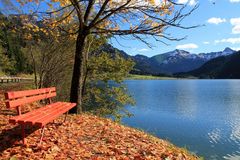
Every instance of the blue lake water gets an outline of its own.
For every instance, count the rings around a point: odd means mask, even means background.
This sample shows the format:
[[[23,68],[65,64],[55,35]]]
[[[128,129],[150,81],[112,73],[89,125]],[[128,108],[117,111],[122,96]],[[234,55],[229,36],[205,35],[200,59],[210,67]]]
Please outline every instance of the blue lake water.
[[[130,118],[124,118],[122,123],[136,128],[140,128],[161,138],[166,139],[178,146],[184,147],[200,156],[202,156],[206,159],[214,160],[215,159],[219,160],[223,159],[240,160],[240,80],[127,80],[125,82],[131,95],[135,98],[136,104],[134,107],[127,106],[127,109],[135,115]]]

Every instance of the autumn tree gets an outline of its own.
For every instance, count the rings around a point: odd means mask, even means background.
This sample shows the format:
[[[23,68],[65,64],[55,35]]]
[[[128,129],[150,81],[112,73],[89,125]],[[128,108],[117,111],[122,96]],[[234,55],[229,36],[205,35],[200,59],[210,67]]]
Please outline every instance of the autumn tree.
[[[99,116],[112,116],[116,121],[120,121],[122,117],[127,116],[132,116],[125,108],[126,105],[133,105],[134,101],[131,96],[128,92],[127,88],[123,82],[128,75],[131,70],[133,69],[134,63],[131,59],[127,59],[123,58],[120,54],[116,53],[115,54],[111,54],[104,52],[100,52],[94,51],[95,54],[91,54],[88,61],[87,70],[87,75],[86,88],[83,93],[84,94],[83,99],[83,111],[89,111]]]
[[[192,13],[192,11],[196,9],[196,6],[190,10],[184,5],[180,5],[171,0],[17,0],[18,4],[11,8],[17,8],[22,7],[24,14],[22,18],[25,24],[25,28],[37,32],[41,32],[47,34],[52,34],[52,30],[59,30],[58,34],[53,34],[56,36],[69,35],[76,39],[76,45],[71,85],[70,101],[78,104],[76,108],[72,112],[82,112],[82,101],[84,86],[84,75],[86,71],[86,52],[84,52],[86,46],[86,42],[89,36],[94,35],[110,36],[115,37],[130,36],[134,39],[139,40],[149,45],[145,37],[152,37],[157,41],[164,42],[164,40],[181,40],[181,38],[174,38],[166,31],[170,27],[175,27],[185,29],[191,28],[194,26],[182,26],[181,23],[183,19]],[[30,20],[35,19],[43,24],[40,27],[31,21]],[[31,34],[27,36],[31,39]]]
[[[74,41],[65,37],[59,37],[56,42],[56,39],[50,36],[44,36],[44,39],[42,36],[42,41],[38,42],[34,42],[28,43],[24,48],[23,46],[22,51],[27,58],[28,63],[32,65],[35,77],[35,87],[38,88],[56,86],[56,84],[61,84],[63,78],[65,74],[71,74],[70,71],[72,70],[73,60],[74,45]]]
[[[134,64],[132,60],[123,58],[119,53],[102,52],[101,48],[106,46],[107,39],[103,37],[89,36],[86,42],[86,47],[84,52],[88,55],[86,61],[86,72],[84,76],[83,87],[84,85],[83,98],[83,111],[92,113],[99,116],[110,116],[119,122],[122,117],[132,115],[125,109],[124,105],[133,104],[134,102],[128,92],[127,88],[123,82],[128,75]],[[39,88],[44,87],[56,86],[59,90],[57,99],[65,101],[69,96],[72,68],[73,51],[75,46],[72,40],[59,37],[57,42],[49,37],[39,43],[35,42],[34,44],[27,45],[23,50],[32,66],[35,66],[38,77],[37,86]]]
[[[2,72],[7,73],[11,73],[14,69],[14,62],[11,63],[9,58],[8,57],[5,53],[4,49],[0,44],[0,73]]]
[[[24,46],[24,42],[21,36],[21,34],[17,33],[13,30],[11,30],[11,28],[13,29],[13,26],[19,25],[19,21],[16,19],[12,17],[8,17],[1,15],[0,16],[0,44],[2,47],[4,51],[5,56],[11,61],[12,65],[11,69],[7,69],[9,70],[7,72],[11,74],[15,74],[19,72],[24,72],[26,73],[30,69],[27,63],[25,63],[26,58],[21,51],[21,47]]]

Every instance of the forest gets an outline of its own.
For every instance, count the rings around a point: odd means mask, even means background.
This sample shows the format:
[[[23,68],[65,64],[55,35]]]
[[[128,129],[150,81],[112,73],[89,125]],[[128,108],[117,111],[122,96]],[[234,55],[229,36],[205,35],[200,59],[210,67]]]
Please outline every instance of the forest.
[[[17,26],[22,27],[20,20],[20,15],[12,15],[8,17],[1,14],[1,19],[0,42],[1,42],[0,49],[0,67],[1,75],[34,75],[35,79],[34,88],[44,88],[52,86],[56,86],[60,92],[57,100],[68,100],[69,96],[72,70],[74,58],[73,55],[75,47],[74,41],[66,37],[61,37],[57,39],[51,36],[41,35],[37,41],[30,41],[24,38],[26,36],[24,32],[16,32],[10,29]],[[124,110],[123,114],[119,114],[125,104],[134,104],[133,99],[127,94],[126,89],[122,82],[132,68],[134,64],[131,60],[127,60],[117,55],[112,55],[99,51],[98,48],[107,42],[107,38],[101,37],[95,37],[93,36],[89,38],[87,53],[89,54],[88,61],[86,68],[86,74],[84,80],[84,106],[83,111],[88,111],[102,116],[113,115],[118,120],[124,115],[131,115],[126,111]],[[114,85],[108,83],[109,80],[113,81]]]

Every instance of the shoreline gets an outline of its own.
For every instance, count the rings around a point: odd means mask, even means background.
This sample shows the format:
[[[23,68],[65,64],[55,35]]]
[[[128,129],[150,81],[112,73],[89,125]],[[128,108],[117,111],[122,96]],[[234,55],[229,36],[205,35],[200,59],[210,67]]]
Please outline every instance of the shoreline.
[[[40,135],[39,129],[35,131],[26,137],[27,145],[22,147],[21,143],[22,143],[17,131],[20,130],[19,126],[8,123],[9,115],[16,113],[12,111],[6,112],[6,108],[4,102],[4,97],[3,93],[9,90],[15,90],[19,89],[19,85],[12,85],[12,87],[0,88],[0,132],[1,130],[0,139],[0,159],[9,159],[13,158],[18,159],[76,159],[134,159],[144,159],[148,160],[157,159],[176,159],[195,160],[200,159],[195,154],[183,148],[177,146],[166,140],[157,137],[149,133],[121,124],[115,122],[110,119],[100,117],[84,113],[80,115],[69,115],[66,122],[59,125],[54,125],[63,122],[64,116],[59,117],[53,124],[48,124],[45,130],[44,140],[41,146],[37,146]],[[35,104],[31,109],[35,107],[39,107],[39,104]]]

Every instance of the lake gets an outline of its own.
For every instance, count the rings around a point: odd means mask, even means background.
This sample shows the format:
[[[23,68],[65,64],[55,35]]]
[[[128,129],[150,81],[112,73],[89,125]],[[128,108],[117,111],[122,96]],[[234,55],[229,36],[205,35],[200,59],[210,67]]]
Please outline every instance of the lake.
[[[206,159],[213,159],[219,160],[223,159],[240,160],[240,80],[127,80],[125,82],[131,95],[135,98],[136,104],[134,107],[126,106],[129,111],[135,115],[130,118],[123,118],[123,123],[129,126],[142,129],[160,138],[165,139],[180,147],[184,147],[200,156],[202,156]]]

